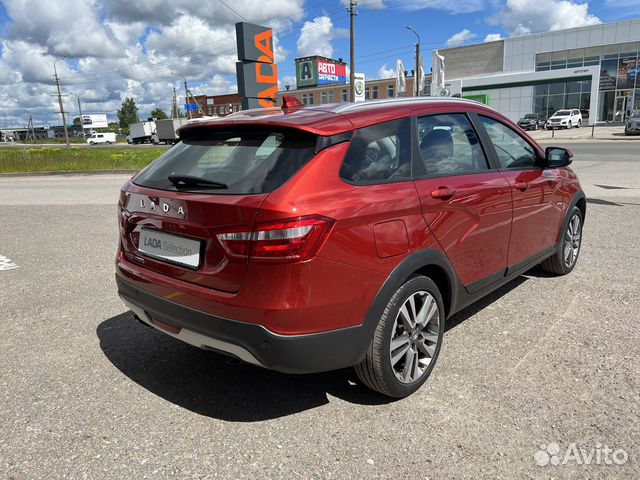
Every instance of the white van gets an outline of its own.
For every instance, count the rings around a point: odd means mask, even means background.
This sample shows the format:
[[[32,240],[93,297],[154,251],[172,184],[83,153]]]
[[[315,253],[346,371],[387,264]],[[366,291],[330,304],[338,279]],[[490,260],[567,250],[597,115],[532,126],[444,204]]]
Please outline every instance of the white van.
[[[116,133],[94,133],[85,141],[91,145],[102,143],[110,144],[116,142]]]

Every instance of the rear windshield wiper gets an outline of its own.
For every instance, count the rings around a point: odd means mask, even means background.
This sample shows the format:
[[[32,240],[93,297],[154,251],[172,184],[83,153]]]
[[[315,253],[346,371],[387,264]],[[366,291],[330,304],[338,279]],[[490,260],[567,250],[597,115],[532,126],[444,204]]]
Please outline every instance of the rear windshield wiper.
[[[200,188],[228,189],[228,185],[224,183],[208,180],[193,176],[185,175],[170,175],[166,178],[178,189],[185,188],[187,189]]]

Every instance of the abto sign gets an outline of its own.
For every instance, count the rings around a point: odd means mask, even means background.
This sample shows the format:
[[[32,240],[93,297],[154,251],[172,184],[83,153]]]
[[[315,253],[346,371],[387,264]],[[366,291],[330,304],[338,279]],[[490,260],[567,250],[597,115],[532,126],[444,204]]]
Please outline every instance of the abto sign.
[[[335,83],[346,83],[346,65],[320,60],[317,61],[318,78],[317,83],[318,85]]]

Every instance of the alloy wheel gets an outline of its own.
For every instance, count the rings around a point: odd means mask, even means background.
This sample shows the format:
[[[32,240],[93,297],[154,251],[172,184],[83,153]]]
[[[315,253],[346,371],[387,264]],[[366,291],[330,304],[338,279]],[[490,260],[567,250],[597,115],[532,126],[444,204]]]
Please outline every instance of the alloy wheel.
[[[404,303],[397,314],[392,332],[390,344],[390,353],[391,365],[395,375],[400,382],[407,384],[417,381],[425,374],[436,353],[439,337],[439,329],[440,315],[436,300],[426,291],[422,290],[412,294]]]
[[[570,221],[565,236],[564,255],[564,259],[566,267],[571,268],[577,259],[580,248],[581,236],[581,221],[579,215],[575,214]]]

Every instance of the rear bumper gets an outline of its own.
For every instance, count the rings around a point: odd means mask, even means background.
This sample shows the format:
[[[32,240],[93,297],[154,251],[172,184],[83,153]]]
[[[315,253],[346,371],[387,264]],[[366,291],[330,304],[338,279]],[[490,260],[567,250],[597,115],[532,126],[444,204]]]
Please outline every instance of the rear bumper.
[[[248,362],[285,373],[309,373],[333,370],[353,366],[361,361],[371,339],[369,331],[363,326],[350,327],[318,333],[299,335],[280,335],[272,332],[260,325],[226,319],[169,301],[138,288],[116,275],[118,293],[127,306],[144,322],[167,334],[198,347],[219,351],[230,354]]]

